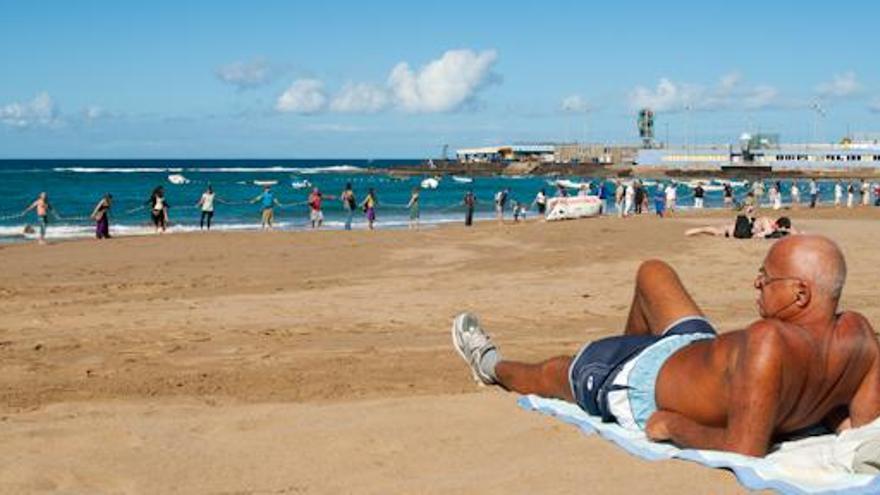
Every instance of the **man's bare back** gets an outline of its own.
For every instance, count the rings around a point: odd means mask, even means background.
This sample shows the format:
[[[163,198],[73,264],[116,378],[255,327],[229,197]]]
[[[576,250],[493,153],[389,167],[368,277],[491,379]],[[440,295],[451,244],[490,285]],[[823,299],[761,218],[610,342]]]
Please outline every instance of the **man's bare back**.
[[[726,333],[711,341],[696,342],[673,355],[662,369],[658,378],[656,393],[659,410],[648,423],[646,431],[653,440],[670,440],[683,445],[720,450],[732,450],[751,455],[764,455],[773,436],[790,433],[823,423],[835,429],[852,412],[847,410],[864,384],[864,393],[872,387],[865,379],[878,362],[877,340],[867,321],[855,312],[842,313],[826,336],[817,338],[800,328],[777,320],[761,320],[743,330]],[[875,377],[867,414],[853,417],[854,427],[870,422],[878,416],[876,391],[880,386]]]
[[[624,336],[608,338],[588,345],[574,358],[561,356],[534,365],[502,360],[495,347],[474,321],[459,317],[453,329],[457,349],[471,364],[475,378],[519,392],[567,399],[595,414],[644,429],[652,440],[669,440],[684,447],[732,451],[755,456],[765,455],[774,437],[824,423],[833,428],[864,425],[880,416],[880,346],[868,321],[857,312],[836,313],[846,271],[842,254],[832,241],[818,236],[797,236],[776,242],[766,257],[754,282],[760,319],[747,328],[717,336],[670,266],[656,260],[644,263],[637,274],[636,289]],[[635,395],[640,387],[642,396],[631,395],[624,402],[615,398],[621,388]],[[644,377],[654,361],[653,381],[646,386]],[[629,411],[621,403],[642,403]]]

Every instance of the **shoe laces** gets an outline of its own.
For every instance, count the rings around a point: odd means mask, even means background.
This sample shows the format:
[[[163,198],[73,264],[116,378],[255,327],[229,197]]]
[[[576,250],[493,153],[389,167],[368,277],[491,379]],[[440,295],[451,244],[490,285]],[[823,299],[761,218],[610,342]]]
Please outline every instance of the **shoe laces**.
[[[477,359],[481,354],[484,349],[492,345],[489,336],[476,325],[472,326],[469,325],[466,333],[469,347]]]

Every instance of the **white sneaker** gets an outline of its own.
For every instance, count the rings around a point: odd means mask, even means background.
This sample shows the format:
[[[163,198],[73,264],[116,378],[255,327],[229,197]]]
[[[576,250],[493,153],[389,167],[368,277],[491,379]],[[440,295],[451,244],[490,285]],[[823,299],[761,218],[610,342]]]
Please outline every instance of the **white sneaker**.
[[[484,332],[480,326],[477,316],[466,312],[455,317],[452,327],[452,335],[454,347],[467,363],[471,369],[474,380],[478,383],[489,385],[497,383],[495,379],[481,370],[479,366],[480,361],[485,353],[496,348],[488,334]]]

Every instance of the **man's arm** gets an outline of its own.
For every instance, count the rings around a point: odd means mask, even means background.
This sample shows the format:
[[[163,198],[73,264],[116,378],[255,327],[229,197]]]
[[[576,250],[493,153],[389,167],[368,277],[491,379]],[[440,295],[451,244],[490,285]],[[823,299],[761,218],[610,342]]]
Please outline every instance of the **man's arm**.
[[[858,427],[869,423],[880,417],[880,344],[868,320],[860,315],[866,336],[862,349],[869,355],[865,357],[870,360],[870,365],[849,406],[850,422],[852,427]]]
[[[651,440],[670,440],[682,447],[729,451],[752,456],[762,456],[766,454],[776,424],[779,399],[782,389],[782,359],[784,352],[782,339],[771,324],[761,322],[755,325],[748,331],[730,372],[728,414],[726,427],[711,427],[703,425],[678,413],[658,410],[648,421],[646,432]]]

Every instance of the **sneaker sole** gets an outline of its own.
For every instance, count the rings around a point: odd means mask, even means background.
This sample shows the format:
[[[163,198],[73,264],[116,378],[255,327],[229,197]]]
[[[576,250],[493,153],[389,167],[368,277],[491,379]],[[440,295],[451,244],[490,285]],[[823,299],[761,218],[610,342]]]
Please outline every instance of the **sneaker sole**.
[[[457,352],[467,364],[472,373],[472,378],[479,386],[487,386],[480,377],[475,369],[471,364],[469,359],[462,350],[463,345],[458,338],[458,328],[462,326],[464,320],[468,315],[466,312],[458,315],[454,318],[451,330],[454,346]]]

